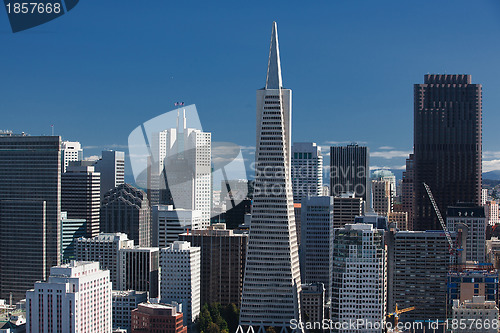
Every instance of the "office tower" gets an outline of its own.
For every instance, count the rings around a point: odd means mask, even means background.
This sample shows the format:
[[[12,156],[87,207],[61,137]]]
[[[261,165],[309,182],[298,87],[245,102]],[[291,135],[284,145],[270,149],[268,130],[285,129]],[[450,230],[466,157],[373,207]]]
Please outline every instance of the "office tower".
[[[165,204],[172,205],[176,208],[202,211],[202,227],[210,225],[212,180],[211,173],[211,133],[192,128],[187,128],[185,110],[178,111],[177,128],[167,129],[161,132],[153,134],[151,145],[150,169],[148,167],[148,193],[152,205]]]
[[[85,219],[67,219],[67,212],[61,212],[61,219],[62,251],[61,253],[62,257],[62,262],[65,263],[76,259],[75,252],[75,247],[76,239],[87,235],[87,225]]]
[[[334,197],[333,202],[334,208],[333,206],[334,229],[338,228],[342,228],[345,224],[349,224],[354,221],[355,217],[363,215],[363,208],[364,206],[362,198],[355,197],[353,192],[349,194],[343,194],[339,197]]]
[[[12,291],[14,301],[24,299],[26,290],[30,289],[36,281],[44,280],[48,277],[50,267],[60,264],[61,252],[61,171],[60,136],[28,136],[24,134],[16,135],[9,132],[0,134],[0,298],[7,299]]]
[[[329,196],[320,196],[316,197],[306,197],[302,199],[301,218],[301,234],[300,255],[301,281],[308,284],[315,283],[322,283],[326,291],[327,300],[329,301],[331,294],[332,266],[333,236],[334,227],[333,224],[334,206],[333,202],[334,198]]]
[[[124,183],[125,163],[125,153],[120,151],[102,151],[102,157],[95,162],[95,171],[101,173],[101,201],[107,192]]]
[[[157,298],[159,294],[159,248],[151,247],[148,248],[136,246],[132,248],[122,248],[119,252],[119,290],[125,290],[148,291],[150,298]]]
[[[484,206],[486,219],[488,224],[491,225],[499,224],[500,222],[499,211],[499,207],[498,203],[494,200],[487,200],[483,206]]]
[[[291,156],[291,168],[293,196],[295,203],[300,203],[302,198],[309,196],[320,196],[322,191],[323,167],[323,158],[321,154],[321,148],[316,143],[308,142],[306,143],[295,143],[292,145]]]
[[[355,197],[361,197],[366,203],[365,211],[371,206],[370,191],[369,162],[369,151],[368,147],[360,146],[357,144],[352,144],[345,146],[334,146],[330,147],[330,196],[340,196],[345,193],[354,192]]]
[[[301,301],[303,314],[308,318],[307,322],[314,323],[319,323],[322,325],[325,318],[325,307],[326,301],[325,288],[323,283],[303,283],[302,286]],[[321,326],[316,328],[320,331],[323,327]]]
[[[173,243],[174,241],[179,240],[179,235],[187,231],[201,229],[202,215],[202,211],[179,209],[174,209],[172,205],[156,205],[152,207],[152,234],[154,237],[152,240],[152,245],[158,247],[163,248]]]
[[[487,301],[481,296],[474,296],[472,300],[461,302],[459,300],[455,300],[453,305],[451,322],[455,321],[457,323],[456,327],[452,327],[454,333],[470,333],[474,332],[487,333],[497,333],[498,331],[497,325],[490,324],[498,322],[499,310],[494,301]],[[459,325],[462,323],[481,323],[477,325],[473,324]],[[488,322],[488,326],[484,324]]]
[[[251,213],[252,200],[247,198],[242,200],[236,205],[232,208],[230,208],[230,200],[226,200],[226,211],[224,214],[225,218],[225,222],[228,229],[237,229],[240,225],[244,223],[245,215]]]
[[[384,169],[380,169],[375,171],[374,171],[372,175],[372,180],[378,180],[387,181],[390,183],[390,187],[391,197],[395,197],[397,194],[397,189],[396,178],[393,172]]]
[[[216,302],[224,306],[234,303],[239,309],[241,302],[241,296],[247,249],[248,234],[240,233],[234,233],[233,230],[226,230],[223,223],[210,226],[208,229],[200,230],[195,230],[179,235],[179,241],[189,241],[192,246],[201,248],[201,304],[211,304]]]
[[[81,146],[80,142],[63,141],[61,144],[61,171],[62,173],[66,172],[67,167],[71,161],[79,161],[83,160],[83,150]]]
[[[386,285],[387,281],[386,260],[386,253],[384,241],[384,230],[375,229],[369,224],[347,224],[343,228],[335,229],[333,251],[333,274],[332,285],[331,318],[333,322],[350,323],[362,318],[362,323],[357,329],[363,332],[382,332],[380,328],[370,327],[385,320],[386,310]],[[350,332],[349,329],[334,330],[334,332]]]
[[[72,261],[71,263],[51,268],[50,275],[47,282],[36,282],[33,289],[26,292],[27,333],[56,332],[87,332],[106,333],[111,332],[112,320],[111,284],[108,271],[99,269],[99,264],[92,262],[82,262]]]
[[[442,320],[446,320],[446,299],[447,287],[446,282],[450,261],[449,244],[443,231],[404,231],[396,232],[393,228],[388,234],[387,240],[388,248],[388,274],[389,278],[388,289],[388,311],[393,312],[397,303],[400,309],[416,306],[415,310],[400,315],[400,321],[426,320],[430,318]],[[451,237],[457,237],[453,233]]]
[[[408,213],[408,230],[414,230],[414,209],[415,201],[414,182],[415,170],[414,159],[414,155],[410,154],[408,159],[406,159],[406,168],[404,172],[403,172],[401,188],[402,193],[401,196],[402,210]]]
[[[132,248],[134,244],[133,240],[129,240],[126,234],[121,233],[109,234],[102,233],[92,238],[88,238],[82,237],[75,240],[75,256],[77,261],[90,261],[99,262],[102,270],[110,270],[110,280],[112,283],[113,290],[118,290],[120,286],[119,280],[120,272],[120,263],[119,250],[126,248]]]
[[[473,203],[459,203],[448,208],[447,213],[446,224],[449,231],[454,231],[458,232],[458,228],[460,224],[464,225],[467,232],[466,245],[463,249],[465,252],[467,261],[485,262],[486,246],[486,219],[484,209],[482,206],[477,206]]]
[[[291,319],[300,320],[300,298],[301,286],[296,229],[293,210],[293,200],[290,165],[291,133],[291,90],[283,88],[281,74],[277,29],[276,21],[274,22],[272,32],[266,84],[265,88],[257,91],[257,129],[256,170],[251,223],[240,314],[240,325],[247,326],[252,325],[269,326],[285,328],[289,327]]]
[[[69,219],[85,219],[87,222],[87,236],[90,237],[96,236],[99,232],[100,224],[100,173],[95,171],[94,166],[77,166],[69,164],[66,168],[66,172],[61,175],[61,207],[62,211],[66,211]]]
[[[301,218],[302,204],[300,203],[294,203],[294,212],[296,228],[297,240],[297,244],[299,247],[300,249],[301,239]]]
[[[492,237],[491,239],[486,241],[486,256],[487,262],[493,264],[494,269],[500,269],[500,240],[496,237]]]
[[[128,184],[122,184],[106,193],[102,201],[101,210],[101,232],[108,233],[114,233],[119,232],[126,233],[130,239],[134,240],[135,244],[141,246],[149,246],[151,243],[151,220],[149,202],[145,192]]]
[[[201,255],[199,247],[192,247],[189,242],[183,241],[176,241],[168,247],[160,250],[161,279],[160,286],[160,302],[167,303],[175,302],[182,305],[182,311],[184,315],[184,325],[190,327],[200,312],[200,285]]]
[[[482,296],[488,301],[492,301],[498,304],[499,298],[498,291],[499,271],[493,268],[493,265],[475,264],[469,263],[465,265],[458,265],[448,273],[447,280],[447,294],[448,304],[451,308],[455,299],[461,302],[469,300],[476,296]]]
[[[408,213],[406,212],[390,212],[387,217],[388,218],[388,222],[389,224],[394,223],[399,230],[403,231],[407,231],[408,229]]]
[[[430,187],[440,211],[444,213],[449,206],[453,206],[459,202],[470,202],[480,205],[482,180],[481,168],[482,158],[482,86],[478,84],[471,84],[471,75],[446,75],[426,74],[424,78],[424,83],[414,85],[414,146],[415,176],[414,180],[415,202],[415,212],[414,230],[437,230],[442,229],[423,185],[424,181]]]
[[[386,180],[372,180],[372,195],[373,209],[376,213],[380,215],[387,216],[392,210],[392,205],[391,186],[390,182]]]
[[[178,311],[175,306],[166,304],[150,303],[143,303],[138,305],[138,308],[132,311],[132,333],[187,333],[187,327],[183,325],[183,313]]]
[[[140,292],[133,290],[126,291],[112,291],[112,329],[123,329],[129,332],[131,328],[131,315],[133,310],[138,308],[139,304],[148,301],[148,292]]]

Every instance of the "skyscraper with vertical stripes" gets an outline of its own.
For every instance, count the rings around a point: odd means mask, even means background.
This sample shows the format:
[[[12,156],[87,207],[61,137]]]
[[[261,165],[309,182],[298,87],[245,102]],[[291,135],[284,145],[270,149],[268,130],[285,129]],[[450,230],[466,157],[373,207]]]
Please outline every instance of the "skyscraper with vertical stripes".
[[[272,31],[266,84],[265,88],[257,91],[257,120],[256,171],[252,215],[240,315],[240,325],[244,326],[265,327],[272,326],[278,331],[290,328],[290,320],[300,320],[300,300],[301,284],[291,178],[291,90],[283,88],[282,83],[277,30],[277,26],[274,21]]]

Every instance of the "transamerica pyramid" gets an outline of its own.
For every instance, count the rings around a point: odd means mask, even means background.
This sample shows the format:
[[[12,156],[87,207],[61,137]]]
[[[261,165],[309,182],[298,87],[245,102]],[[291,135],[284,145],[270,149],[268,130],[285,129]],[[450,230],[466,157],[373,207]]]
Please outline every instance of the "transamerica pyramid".
[[[282,88],[282,82],[278,39],[276,22],[273,22],[266,83],[266,87],[257,91],[256,171],[252,213],[240,314],[240,325],[244,327],[252,326],[257,332],[268,326],[274,326],[277,332],[285,330],[290,331],[291,320],[300,321],[300,300],[301,284],[291,178],[291,90]]]

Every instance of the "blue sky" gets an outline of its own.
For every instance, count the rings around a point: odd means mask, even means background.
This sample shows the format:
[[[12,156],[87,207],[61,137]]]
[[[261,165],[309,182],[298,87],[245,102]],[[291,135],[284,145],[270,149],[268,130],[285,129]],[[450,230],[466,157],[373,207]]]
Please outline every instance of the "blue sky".
[[[314,141],[325,147],[332,143],[356,141],[366,143],[373,153],[371,161],[374,166],[401,167],[413,144],[413,84],[422,82],[425,73],[471,73],[473,82],[483,84],[483,144],[486,171],[500,168],[500,143],[497,129],[500,119],[500,1],[316,1],[312,3],[293,1],[282,2],[256,1],[243,2],[229,1],[99,1],[83,0],[71,12],[42,26],[15,34],[11,33],[5,12],[0,13],[0,29],[2,72],[0,76],[1,129],[27,132],[33,135],[50,134],[50,125],[55,124],[55,133],[68,140],[78,140],[86,147],[84,155],[95,155],[105,148],[126,150],[127,137],[135,127],[151,118],[173,109],[177,100],[196,105],[204,130],[213,132],[213,141],[230,141],[245,147],[255,146],[255,90],[264,87],[272,21],[277,20],[284,85],[293,90],[293,141]]]

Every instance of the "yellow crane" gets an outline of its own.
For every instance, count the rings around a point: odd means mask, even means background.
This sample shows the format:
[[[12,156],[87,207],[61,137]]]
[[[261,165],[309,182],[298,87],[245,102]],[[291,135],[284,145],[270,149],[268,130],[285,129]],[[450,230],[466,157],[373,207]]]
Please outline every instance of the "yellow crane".
[[[416,307],[411,307],[399,310],[398,308],[398,304],[396,304],[395,311],[391,313],[390,313],[386,316],[389,318],[393,316],[394,316],[394,327],[396,330],[399,322],[398,320],[399,318],[399,314],[411,311],[416,309]]]

